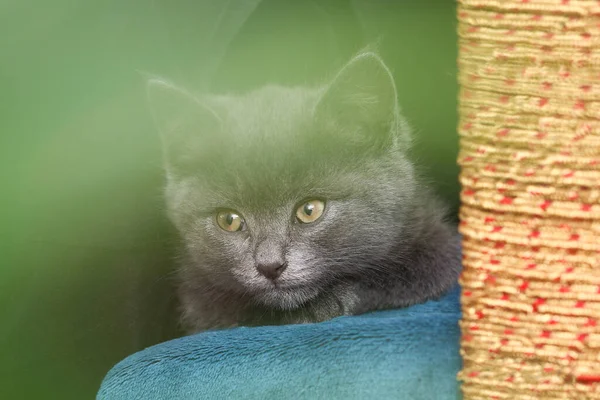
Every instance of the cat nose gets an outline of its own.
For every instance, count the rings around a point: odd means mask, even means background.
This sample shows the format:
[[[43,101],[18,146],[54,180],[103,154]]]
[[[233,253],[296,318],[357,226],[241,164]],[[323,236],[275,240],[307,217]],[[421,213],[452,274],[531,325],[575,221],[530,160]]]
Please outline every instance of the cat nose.
[[[286,269],[287,265],[286,263],[274,262],[276,263],[261,263],[256,265],[257,270],[264,276],[270,280],[274,280],[278,278],[282,273]]]

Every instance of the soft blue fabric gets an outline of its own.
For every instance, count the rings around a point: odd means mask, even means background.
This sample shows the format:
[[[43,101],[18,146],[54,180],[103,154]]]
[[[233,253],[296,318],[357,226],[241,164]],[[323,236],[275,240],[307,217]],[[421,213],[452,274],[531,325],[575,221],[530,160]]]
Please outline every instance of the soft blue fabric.
[[[412,399],[434,400],[461,399],[456,375],[461,366],[459,351],[459,294],[457,288],[440,300],[397,310],[375,312],[359,316],[340,317],[324,323],[235,329],[207,332],[177,339],[148,348],[129,357],[117,364],[106,376],[97,396],[97,400],[210,399]]]

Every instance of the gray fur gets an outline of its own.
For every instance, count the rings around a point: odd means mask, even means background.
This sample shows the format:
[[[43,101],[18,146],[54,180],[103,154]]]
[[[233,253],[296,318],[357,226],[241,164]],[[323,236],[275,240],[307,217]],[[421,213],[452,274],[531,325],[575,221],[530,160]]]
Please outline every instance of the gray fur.
[[[395,307],[403,307],[440,296],[456,282],[460,264],[458,239],[454,228],[444,221],[444,209],[421,183],[407,155],[410,142],[409,128],[400,115],[393,80],[389,71],[377,55],[363,52],[348,63],[330,84],[316,88],[290,88],[270,86],[242,95],[196,97],[164,81],[152,79],[148,86],[150,102],[164,142],[167,183],[165,192],[169,216],[183,239],[178,285],[183,321],[188,332],[245,325],[257,325],[324,321],[333,317]],[[313,224],[299,224],[292,216],[302,200],[321,198],[326,202],[325,214]],[[225,232],[215,222],[216,211],[222,208],[237,210],[246,219],[247,229],[239,232]],[[287,262],[287,268],[274,283],[259,274],[255,267],[257,255]]]

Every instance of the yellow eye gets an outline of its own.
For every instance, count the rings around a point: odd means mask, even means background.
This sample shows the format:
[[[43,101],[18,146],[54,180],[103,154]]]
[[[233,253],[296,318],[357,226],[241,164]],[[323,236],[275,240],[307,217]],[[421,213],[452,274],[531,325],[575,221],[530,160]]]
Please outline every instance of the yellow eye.
[[[238,214],[233,211],[220,211],[217,215],[217,223],[219,227],[226,231],[230,232],[241,231],[244,227],[245,223],[242,217]]]
[[[304,223],[311,223],[315,221],[321,217],[323,213],[325,207],[325,203],[320,200],[312,200],[305,203],[299,207],[296,211],[296,217],[299,222]]]

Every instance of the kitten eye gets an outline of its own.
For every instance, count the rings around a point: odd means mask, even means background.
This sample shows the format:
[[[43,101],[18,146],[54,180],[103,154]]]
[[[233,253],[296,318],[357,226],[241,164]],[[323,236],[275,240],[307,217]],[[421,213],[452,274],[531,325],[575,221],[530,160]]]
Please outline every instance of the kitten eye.
[[[315,221],[320,218],[323,213],[325,205],[324,201],[318,200],[311,200],[301,205],[296,211],[296,216],[297,220],[301,223],[311,223]]]
[[[240,215],[233,211],[219,211],[216,220],[219,227],[226,231],[230,232],[241,231],[245,226],[245,221]]]

